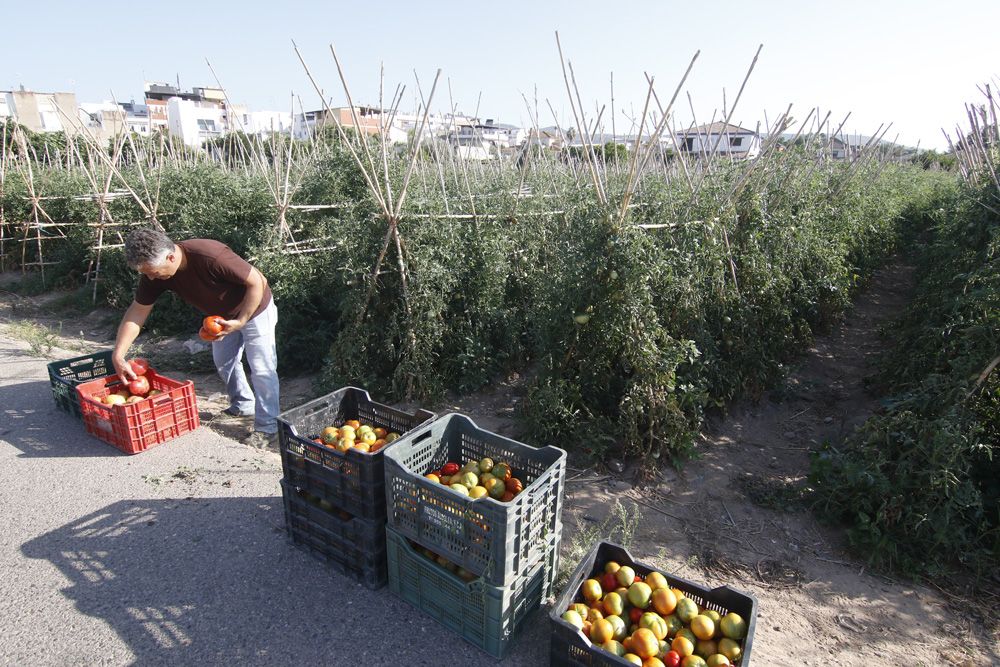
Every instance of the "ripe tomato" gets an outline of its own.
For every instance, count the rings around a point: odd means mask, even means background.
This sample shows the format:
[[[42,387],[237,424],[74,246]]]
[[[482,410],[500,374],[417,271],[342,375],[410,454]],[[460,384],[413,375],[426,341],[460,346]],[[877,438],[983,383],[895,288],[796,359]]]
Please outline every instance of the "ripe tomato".
[[[203,321],[203,329],[208,333],[215,336],[223,331],[223,324],[222,326],[223,319],[219,316],[207,316]]]
[[[634,607],[629,610],[629,618],[632,623],[638,624],[641,617],[644,612],[644,610]]]
[[[201,339],[206,341],[213,342],[219,339],[217,336],[209,333],[203,327],[199,331],[199,335]]]
[[[150,390],[150,384],[148,380],[145,376],[141,375],[134,380],[128,383],[128,390],[132,395],[145,396]]]
[[[137,376],[144,376],[149,368],[149,364],[148,360],[141,358],[137,358],[130,361],[129,363],[132,370]]]
[[[679,667],[681,660],[681,655],[676,651],[672,650],[665,653],[662,661],[666,667]]]
[[[441,470],[444,475],[449,476],[455,475],[460,469],[458,463],[449,462],[444,465]]]
[[[602,580],[602,587],[605,593],[613,591],[618,588],[618,584],[616,579],[613,573],[608,572],[603,575]]]

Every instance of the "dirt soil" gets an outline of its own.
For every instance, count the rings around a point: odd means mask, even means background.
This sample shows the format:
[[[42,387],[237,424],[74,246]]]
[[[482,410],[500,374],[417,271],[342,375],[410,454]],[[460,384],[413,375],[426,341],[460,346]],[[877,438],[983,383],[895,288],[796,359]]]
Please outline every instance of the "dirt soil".
[[[754,595],[759,605],[752,655],[754,665],[1000,665],[999,596],[970,598],[951,584],[940,587],[901,581],[868,571],[863,561],[847,553],[843,532],[819,524],[795,492],[806,485],[810,451],[825,442],[836,444],[880,407],[878,398],[864,391],[864,378],[871,373],[873,357],[889,343],[879,330],[905,308],[913,283],[913,270],[897,263],[878,273],[843,320],[813,344],[790,372],[785,385],[757,401],[736,403],[725,417],[708,422],[701,435],[698,460],[686,464],[680,473],[671,468],[661,470],[661,479],[640,489],[634,486],[635,471],[627,468],[616,475],[614,463],[586,470],[572,469],[568,475],[563,554],[579,556],[578,538],[600,528],[605,533],[630,523],[636,527],[629,549],[636,559],[710,588],[726,585]],[[517,436],[512,412],[520,398],[521,379],[515,376],[488,393],[457,400],[448,407],[485,418],[487,426]]]
[[[836,443],[878,408],[878,399],[865,392],[864,381],[873,358],[887,343],[878,330],[905,307],[912,285],[912,269],[899,263],[879,272],[843,320],[815,342],[791,372],[784,386],[757,401],[734,404],[726,417],[710,421],[701,434],[698,457],[679,472],[667,467],[656,482],[634,487],[635,471],[612,463],[582,470],[571,459],[567,480],[562,553],[564,569],[573,570],[592,535],[633,528],[628,548],[636,559],[710,588],[726,584],[755,596],[759,605],[752,653],[754,665],[1000,665],[1000,632],[996,623],[1000,597],[972,598],[953,585],[916,584],[869,572],[863,562],[847,552],[842,531],[821,525],[799,501],[795,490],[804,486],[811,451],[824,442]],[[55,296],[23,298],[4,290],[4,281],[17,277],[0,275],[0,337],[27,339],[24,323],[42,325],[58,334],[58,347],[86,352],[111,346],[118,316],[102,311],[67,316],[49,307]],[[234,440],[246,434],[253,420],[218,416],[226,404],[222,385],[213,372],[207,348],[197,340],[140,338],[139,352],[151,358],[156,368],[194,379],[203,424]],[[516,438],[519,434],[516,412],[526,380],[516,374],[489,390],[426,407],[440,412],[462,411],[482,426]],[[282,378],[282,409],[294,408],[315,395],[311,377]]]

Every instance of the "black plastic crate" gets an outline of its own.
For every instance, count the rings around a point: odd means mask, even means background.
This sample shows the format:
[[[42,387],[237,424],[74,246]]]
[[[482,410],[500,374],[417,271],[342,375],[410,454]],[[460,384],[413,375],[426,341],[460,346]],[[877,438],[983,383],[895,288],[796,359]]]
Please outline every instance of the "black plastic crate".
[[[346,387],[281,414],[278,419],[283,474],[286,481],[323,499],[339,510],[344,510],[355,516],[370,520],[384,521],[386,515],[385,496],[384,452],[397,444],[398,440],[373,453],[350,450],[343,453],[314,441],[326,426],[342,426],[347,420],[356,419],[403,435],[435,417],[434,413],[420,409],[409,413],[373,401],[367,391],[353,387]]]
[[[535,448],[478,427],[469,417],[452,413],[417,429],[385,454],[387,523],[395,531],[438,553],[467,570],[483,577],[490,585],[503,586],[520,576],[536,562],[553,537],[558,544],[562,528],[561,518],[566,467],[566,451],[552,446]],[[460,463],[486,457],[507,462],[524,485],[524,490],[507,503],[488,497],[473,499],[425,477],[426,473],[450,461]]]
[[[564,590],[557,599],[550,611],[550,620],[552,628],[550,644],[550,665],[561,667],[628,667],[632,664],[622,658],[595,647],[590,640],[577,628],[561,618],[562,613],[578,598],[582,583],[587,579],[599,577],[603,572],[604,562],[613,561],[633,567],[637,575],[644,577],[654,571],[662,572],[671,587],[678,588],[701,607],[714,610],[723,615],[733,611],[738,614],[747,622],[747,635],[742,641],[742,654],[734,664],[739,667],[749,667],[757,613],[757,602],[754,597],[726,586],[709,589],[684,579],[669,575],[651,566],[635,561],[626,549],[612,542],[602,541],[596,545],[575,570]]]
[[[283,481],[281,481],[287,529],[291,540],[340,572],[357,580],[368,588],[373,590],[383,587],[387,581],[387,561],[384,522],[376,522],[354,517],[320,505],[317,498]]]
[[[97,353],[49,363],[48,370],[52,394],[56,404],[59,409],[81,420],[82,414],[79,397],[75,389],[77,385],[89,381],[113,375],[115,371],[111,359],[113,352],[109,350]]]
[[[514,578],[507,586],[493,587],[480,578],[467,581],[416,550],[409,539],[387,527],[386,534],[389,573],[388,582],[390,591],[434,619],[466,641],[496,658],[503,658],[516,636],[550,593],[558,561],[558,545],[553,541],[538,561],[523,574]]]

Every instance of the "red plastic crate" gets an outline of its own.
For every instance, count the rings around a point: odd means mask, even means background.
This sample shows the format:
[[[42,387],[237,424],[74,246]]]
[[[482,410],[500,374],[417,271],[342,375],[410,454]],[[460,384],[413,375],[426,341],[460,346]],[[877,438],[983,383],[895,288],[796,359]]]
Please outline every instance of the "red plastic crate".
[[[177,381],[161,375],[150,369],[145,373],[152,389],[161,390],[162,394],[131,404],[108,406],[99,400],[123,386],[115,375],[80,384],[76,388],[79,396],[82,415],[87,432],[129,454],[138,453],[195,429],[200,426],[193,381]]]

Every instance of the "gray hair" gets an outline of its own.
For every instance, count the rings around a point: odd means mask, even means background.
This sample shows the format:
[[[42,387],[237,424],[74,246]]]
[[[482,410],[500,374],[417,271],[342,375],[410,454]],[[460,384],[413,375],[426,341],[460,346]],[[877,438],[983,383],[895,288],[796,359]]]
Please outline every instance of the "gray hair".
[[[151,227],[144,227],[131,232],[125,240],[125,260],[129,267],[136,269],[144,265],[162,263],[167,253],[173,251],[175,244],[165,233],[158,229]]]

